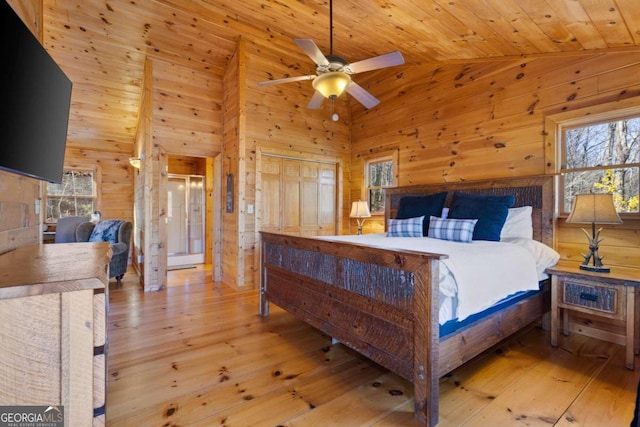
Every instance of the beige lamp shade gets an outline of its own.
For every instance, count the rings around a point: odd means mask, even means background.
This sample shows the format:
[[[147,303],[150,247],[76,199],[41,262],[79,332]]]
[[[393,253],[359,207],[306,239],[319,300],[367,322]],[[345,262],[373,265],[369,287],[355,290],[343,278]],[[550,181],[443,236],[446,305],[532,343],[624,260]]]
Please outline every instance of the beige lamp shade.
[[[367,218],[372,217],[369,210],[367,201],[359,200],[361,201],[356,201],[352,203],[350,215],[351,218]]]
[[[574,197],[572,211],[566,221],[568,223],[586,223],[609,224],[618,224],[622,223],[613,203],[613,196],[610,194],[579,194]]]
[[[326,98],[336,98],[340,96],[351,82],[351,77],[346,73],[337,71],[335,72],[330,72],[320,75],[313,80],[312,84],[313,88],[322,94]]]

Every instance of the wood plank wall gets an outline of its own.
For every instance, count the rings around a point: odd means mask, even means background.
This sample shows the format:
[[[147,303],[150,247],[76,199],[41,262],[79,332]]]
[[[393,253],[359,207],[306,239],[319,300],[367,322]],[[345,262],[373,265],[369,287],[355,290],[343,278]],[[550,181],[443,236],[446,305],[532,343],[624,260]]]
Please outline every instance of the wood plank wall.
[[[247,190],[245,194],[245,204],[256,204],[256,169],[256,153],[261,152],[289,156],[294,158],[323,159],[339,163],[342,174],[338,179],[347,188],[350,178],[350,133],[349,98],[345,96],[337,100],[334,107],[341,119],[337,122],[330,121],[330,103],[326,100],[319,110],[310,110],[305,108],[314,92],[310,81],[291,83],[267,87],[258,86],[259,81],[291,75],[314,73],[314,65],[308,58],[299,54],[299,50],[291,40],[275,36],[268,38],[255,38],[246,41],[246,78],[244,82],[246,89],[246,144],[244,160]],[[255,286],[259,283],[256,245],[258,241],[256,214],[247,214],[244,243],[244,286]],[[337,226],[340,231],[348,225],[349,190],[338,194],[338,205],[342,210],[341,218],[348,218]],[[261,207],[256,205],[256,213]]]
[[[374,72],[362,86],[379,94],[382,103],[377,109],[367,111],[355,105],[352,112],[352,198],[362,194],[362,158],[372,153],[394,149],[399,150],[399,185],[404,185],[544,174],[549,160],[545,158],[545,117],[563,111],[577,110],[588,106],[639,96],[640,85],[636,77],[640,71],[640,54],[636,52],[585,55],[462,64],[428,65],[398,68],[392,72]],[[640,221],[628,220],[621,226],[607,227],[601,249],[607,265],[640,265]],[[557,249],[565,260],[578,263],[582,261],[580,253],[587,249],[586,239],[578,227],[565,225],[563,219],[558,220]],[[365,222],[365,232],[378,232],[384,229],[383,219],[378,217]]]
[[[0,171],[0,254],[22,246],[37,244],[41,239],[41,229],[42,215],[36,212],[36,201],[41,199],[41,191],[42,185],[40,181],[8,172]],[[42,0],[8,0],[9,4],[18,14],[37,37],[42,41]],[[5,141],[2,143],[11,143],[11,141]]]
[[[163,288],[166,282],[166,235],[160,231],[164,226],[161,220],[164,214],[166,200],[166,171],[162,165],[172,154],[191,156],[203,159],[211,159],[220,154],[222,139],[221,107],[222,103],[222,82],[206,72],[159,60],[147,60],[144,82],[145,92],[141,107],[137,140],[134,149],[134,156],[144,158],[142,170],[134,172],[133,167],[127,169],[137,176],[132,187],[131,178],[120,181],[125,187],[119,189],[121,195],[131,194],[131,200],[128,205],[129,216],[133,215],[135,193],[136,223],[134,245],[132,252],[134,264],[143,277],[145,290],[155,290]],[[145,259],[145,253],[150,254],[151,259]],[[102,193],[109,192],[109,188],[105,187]]]
[[[362,197],[362,157],[396,148],[399,152],[399,185],[492,177],[537,175],[545,172],[544,115],[638,95],[640,89],[634,80],[638,73],[640,55],[635,52],[541,58],[524,58],[520,60],[397,67],[358,75],[358,82],[383,102],[374,110],[366,110],[346,95],[335,104],[341,119],[338,123],[330,121],[328,101],[317,111],[305,109],[313,91],[309,81],[259,88],[257,81],[314,72],[314,64],[290,40],[276,33],[246,28],[244,56],[230,61],[224,79],[212,77],[204,67],[185,63],[173,64],[167,59],[154,58],[152,122],[152,143],[171,154],[184,154],[199,157],[215,157],[225,149],[226,155],[215,163],[222,166],[221,182],[232,172],[236,183],[233,215],[224,214],[224,191],[220,191],[222,225],[224,237],[222,258],[225,278],[240,287],[256,285],[257,231],[256,215],[246,213],[245,206],[256,203],[256,158],[258,151],[286,153],[294,157],[333,157],[341,163],[343,191],[340,197],[342,220],[338,229],[353,233],[348,217],[350,201]],[[76,132],[68,141],[67,164],[99,166],[102,179],[100,209],[105,217],[133,220],[135,199],[136,221],[141,221],[140,214],[149,215],[148,209],[137,210],[150,189],[138,184],[140,175],[128,165],[127,157],[138,154],[139,144],[112,135]],[[33,213],[40,185],[11,174],[0,175],[0,250],[39,241],[39,217]],[[622,259],[621,264],[638,264],[638,221],[627,221],[606,234],[603,248],[612,247],[610,258]],[[578,261],[585,239],[578,227],[566,227],[560,220],[557,245],[564,258]],[[74,78],[74,97],[82,97],[81,76],[94,71],[77,69],[72,60],[67,60],[67,70]],[[42,12],[41,0],[9,1],[21,11]],[[384,226],[378,217],[365,222],[365,231],[381,231]],[[138,225],[134,255],[143,255],[139,246],[146,238]],[[72,54],[62,44],[54,47],[53,55],[64,59]],[[244,93],[242,103],[223,94],[223,89],[229,93]],[[79,111],[71,111],[71,120],[79,121]],[[231,101],[228,112],[223,114],[223,103]],[[238,65],[246,62],[244,75],[239,72]],[[105,87],[108,102],[116,102]],[[39,22],[38,18],[28,17],[29,22]],[[236,145],[242,136],[244,146]],[[142,83],[132,79],[134,86]]]
[[[226,282],[238,287],[243,285],[243,262],[239,254],[239,234],[238,193],[239,189],[235,188],[231,191],[228,182],[233,182],[233,186],[236,187],[239,170],[240,147],[243,143],[244,121],[244,101],[241,90],[240,76],[242,63],[239,56],[243,55],[243,41],[239,40],[236,50],[227,65],[227,69],[223,78],[224,96],[223,124],[224,133],[223,137],[222,166],[223,170],[222,179],[222,192],[219,196],[222,206],[222,272],[223,278]],[[230,192],[230,200],[227,200],[227,192]]]

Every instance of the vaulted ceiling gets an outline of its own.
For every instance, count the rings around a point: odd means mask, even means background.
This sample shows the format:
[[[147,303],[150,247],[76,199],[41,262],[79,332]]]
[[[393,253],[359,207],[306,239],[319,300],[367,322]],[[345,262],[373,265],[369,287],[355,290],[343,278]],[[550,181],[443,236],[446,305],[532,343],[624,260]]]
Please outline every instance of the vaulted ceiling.
[[[173,63],[221,77],[239,36],[249,39],[268,39],[284,48],[296,51],[293,38],[312,38],[324,53],[329,52],[329,3],[323,0],[44,0],[44,43],[74,83],[73,112],[69,132],[70,140],[133,141],[140,101],[144,58],[148,57]],[[434,62],[484,61],[535,55],[580,54],[587,51],[636,49],[640,44],[640,8],[635,0],[335,0],[333,6],[334,52],[353,62],[395,50],[401,51],[408,66]],[[290,75],[314,73],[315,68],[310,59],[299,50],[299,66]]]

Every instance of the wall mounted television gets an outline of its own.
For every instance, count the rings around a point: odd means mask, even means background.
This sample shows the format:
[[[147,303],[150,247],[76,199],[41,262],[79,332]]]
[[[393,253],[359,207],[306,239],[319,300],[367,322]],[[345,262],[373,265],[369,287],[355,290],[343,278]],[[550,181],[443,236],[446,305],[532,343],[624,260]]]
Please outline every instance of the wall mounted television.
[[[8,3],[4,0],[0,1],[0,169],[42,180],[60,183],[63,174],[71,95],[72,83]]]

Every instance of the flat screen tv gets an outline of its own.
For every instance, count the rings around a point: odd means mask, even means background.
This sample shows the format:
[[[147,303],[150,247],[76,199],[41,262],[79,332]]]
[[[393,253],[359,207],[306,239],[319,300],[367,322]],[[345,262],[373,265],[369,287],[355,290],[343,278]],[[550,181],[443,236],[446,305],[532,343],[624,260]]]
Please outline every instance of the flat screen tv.
[[[71,82],[11,7],[5,0],[0,0],[0,106],[0,169],[47,181],[61,183],[63,171],[72,86]]]

